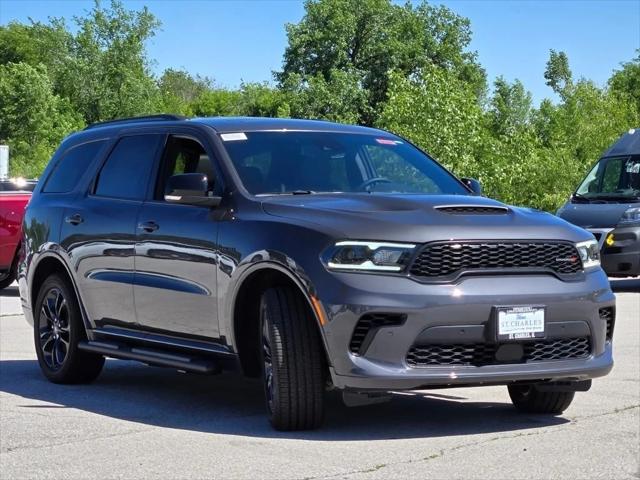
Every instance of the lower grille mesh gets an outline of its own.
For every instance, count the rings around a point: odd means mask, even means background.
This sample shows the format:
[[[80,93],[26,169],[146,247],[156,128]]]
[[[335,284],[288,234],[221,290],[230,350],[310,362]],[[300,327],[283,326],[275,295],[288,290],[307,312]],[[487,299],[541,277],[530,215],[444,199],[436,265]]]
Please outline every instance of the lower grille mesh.
[[[443,365],[484,366],[504,363],[496,360],[495,355],[499,346],[494,344],[476,343],[478,344],[460,344],[416,346],[412,347],[407,354],[407,364],[413,367]],[[585,358],[591,354],[591,344],[589,336],[566,339],[548,339],[523,344],[523,356],[520,362],[512,362],[510,363],[533,362]]]
[[[379,327],[399,325],[404,322],[406,316],[402,314],[393,314],[377,313],[375,314],[365,314],[359,319],[354,329],[349,346],[350,352],[357,354],[362,354]]]
[[[607,307],[599,309],[599,316],[601,320],[606,322],[606,340],[611,342],[614,328],[615,318],[615,313],[613,307]]]
[[[581,338],[548,340],[524,344],[524,357],[526,361],[537,361],[558,360],[580,358],[588,357],[591,352],[589,337],[579,337]]]

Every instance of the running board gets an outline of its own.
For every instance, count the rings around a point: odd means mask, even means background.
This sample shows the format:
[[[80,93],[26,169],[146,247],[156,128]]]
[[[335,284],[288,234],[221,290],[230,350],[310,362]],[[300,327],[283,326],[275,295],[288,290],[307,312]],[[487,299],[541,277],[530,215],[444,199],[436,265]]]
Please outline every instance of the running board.
[[[173,368],[182,371],[204,374],[216,374],[221,372],[221,367],[215,360],[204,358],[166,352],[122,344],[111,343],[99,341],[82,341],[77,344],[79,349],[85,351],[95,353],[114,358],[139,361],[154,366]]]

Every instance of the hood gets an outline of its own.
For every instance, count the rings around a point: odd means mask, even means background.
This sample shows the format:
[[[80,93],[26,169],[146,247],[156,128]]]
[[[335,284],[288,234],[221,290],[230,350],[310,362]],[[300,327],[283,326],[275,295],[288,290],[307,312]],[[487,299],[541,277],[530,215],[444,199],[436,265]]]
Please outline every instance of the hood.
[[[263,209],[268,214],[314,224],[330,232],[340,232],[344,239],[378,240],[422,243],[432,241],[455,239],[479,240],[498,239],[510,240],[527,239],[583,241],[590,238],[590,234],[550,214],[530,209],[508,206],[497,201],[481,197],[452,195],[319,194],[311,195],[293,195],[268,197],[263,200]]]
[[[569,201],[558,210],[557,214],[565,220],[583,228],[612,228],[617,225],[622,215],[627,209],[639,205],[636,203],[606,203],[602,204],[590,203],[571,203]]]

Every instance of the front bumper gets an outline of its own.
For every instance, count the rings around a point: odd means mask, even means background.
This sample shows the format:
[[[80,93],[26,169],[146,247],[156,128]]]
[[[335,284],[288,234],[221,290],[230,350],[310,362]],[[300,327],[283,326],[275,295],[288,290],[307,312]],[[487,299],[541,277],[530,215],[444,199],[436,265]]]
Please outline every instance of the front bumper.
[[[341,389],[370,390],[396,390],[469,385],[507,384],[520,381],[565,380],[584,380],[606,375],[613,367],[612,344],[606,339],[607,326],[599,314],[600,309],[615,306],[615,300],[605,273],[600,269],[586,273],[580,281],[567,282],[548,275],[463,277],[454,285],[425,285],[404,277],[343,273],[332,275],[340,285],[329,288],[331,293],[321,297],[329,320],[324,330],[334,386]],[[407,353],[428,328],[438,326],[487,331],[492,328],[494,306],[546,305],[546,321],[557,332],[568,326],[580,324],[590,337],[591,354],[584,358],[484,365],[446,365],[412,366],[407,363]],[[350,352],[350,342],[358,319],[368,313],[393,313],[407,316],[401,325],[380,327],[364,352],[357,354]]]
[[[630,226],[628,227],[618,227],[610,231],[607,235],[613,235],[614,241],[612,245],[607,245],[603,236],[601,244],[602,267],[609,276],[636,276],[640,275],[640,226]]]

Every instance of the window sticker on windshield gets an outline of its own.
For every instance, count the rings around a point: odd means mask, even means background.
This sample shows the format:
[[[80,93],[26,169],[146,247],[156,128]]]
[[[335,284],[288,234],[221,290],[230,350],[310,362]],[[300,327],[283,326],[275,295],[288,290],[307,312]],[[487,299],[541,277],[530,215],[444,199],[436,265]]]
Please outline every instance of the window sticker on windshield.
[[[242,132],[237,132],[235,133],[224,133],[220,135],[221,139],[224,141],[238,141],[247,140],[247,136]]]
[[[640,163],[636,163],[628,162],[626,166],[626,172],[629,173],[640,173]]]
[[[387,145],[395,145],[402,144],[402,142],[397,140],[382,138],[376,138],[376,142],[380,144]]]

